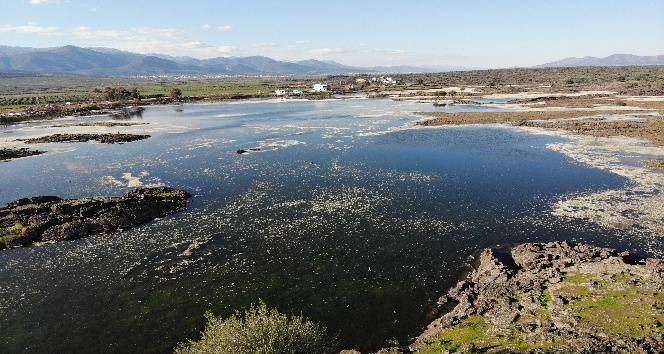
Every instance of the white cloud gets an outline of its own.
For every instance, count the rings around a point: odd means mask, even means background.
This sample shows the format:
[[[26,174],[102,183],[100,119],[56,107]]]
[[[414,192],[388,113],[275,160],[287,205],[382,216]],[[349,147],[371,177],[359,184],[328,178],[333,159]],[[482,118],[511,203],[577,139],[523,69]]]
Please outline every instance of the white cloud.
[[[179,56],[183,55],[204,58],[237,55],[242,51],[237,47],[211,44],[200,42],[188,37],[185,31],[173,28],[162,28],[138,27],[127,29],[96,29],[84,26],[80,26],[67,31],[63,31],[57,27],[45,27],[32,23],[20,26],[0,25],[0,33],[19,33],[35,35],[66,35],[71,39],[76,39],[72,44],[87,46],[111,47],[123,50],[146,54],[151,53],[160,53]]]
[[[252,47],[265,50],[274,49],[275,49],[279,46],[278,45],[277,43],[268,43],[264,42],[262,43],[256,43],[252,44]]]
[[[180,39],[184,38],[184,33],[183,31],[171,28],[157,28],[139,27],[126,30],[93,30],[88,27],[82,26],[73,29],[72,34],[77,38],[93,40],[114,39],[121,39],[136,40],[158,38]]]
[[[71,33],[76,37],[82,39],[96,40],[113,39],[127,38],[127,31],[111,30],[93,30],[88,27],[81,26],[74,29]]]
[[[308,40],[299,40],[294,43],[299,44],[307,44],[311,42]]]
[[[313,55],[323,55],[338,54],[342,54],[347,53],[350,51],[349,50],[345,48],[338,47],[336,48],[320,48],[311,50],[310,53]]]
[[[213,29],[219,31],[228,31],[233,29],[234,27],[229,25],[219,26],[214,27],[208,24],[201,26],[202,29],[207,29],[205,30]]]
[[[231,46],[218,46],[196,41],[182,42],[175,42],[156,40],[146,40],[144,41],[122,41],[111,43],[111,47],[127,51],[146,54],[151,53],[156,53],[172,55],[184,55],[209,58],[214,57],[235,55],[240,52],[238,48]]]
[[[144,36],[157,37],[163,37],[167,38],[180,39],[184,37],[184,31],[172,28],[156,28],[140,27],[135,28],[131,28],[128,32],[133,33],[138,33]]]
[[[56,2],[58,1],[52,0],[30,0],[29,3],[33,5],[44,5],[50,3]]]
[[[16,26],[6,25],[0,26],[0,32],[11,32],[27,34],[45,35],[48,36],[53,35],[57,35],[61,34],[58,27],[47,27],[39,26],[32,24],[28,24],[30,25]]]

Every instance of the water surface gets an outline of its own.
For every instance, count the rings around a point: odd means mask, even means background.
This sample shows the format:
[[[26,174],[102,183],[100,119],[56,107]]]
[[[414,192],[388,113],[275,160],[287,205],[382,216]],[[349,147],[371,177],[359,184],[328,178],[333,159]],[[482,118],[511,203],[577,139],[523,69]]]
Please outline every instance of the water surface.
[[[110,129],[125,132],[147,132],[151,139],[120,145],[89,143],[39,145],[49,154],[0,164],[0,203],[39,194],[74,198],[98,195],[118,195],[135,186],[164,184],[189,190],[194,197],[187,211],[127,231],[61,243],[0,251],[0,352],[42,353],[47,352],[167,352],[186,338],[195,338],[204,325],[203,312],[227,315],[261,299],[285,313],[300,314],[323,324],[338,335],[344,346],[366,350],[406,340],[426,324],[429,305],[467,269],[474,253],[484,247],[524,242],[570,239],[639,251],[638,240],[588,223],[559,219],[549,213],[552,203],[564,194],[621,187],[626,180],[607,172],[583,166],[544,146],[561,138],[526,133],[499,126],[412,129],[417,118],[408,112],[430,109],[420,104],[385,100],[336,100],[330,101],[254,102],[148,107],[138,121],[150,124]],[[50,122],[4,128],[3,138],[45,134],[61,131]],[[257,147],[263,151],[238,156],[237,150]],[[91,119],[70,118],[65,123]],[[487,108],[466,106],[465,110]]]

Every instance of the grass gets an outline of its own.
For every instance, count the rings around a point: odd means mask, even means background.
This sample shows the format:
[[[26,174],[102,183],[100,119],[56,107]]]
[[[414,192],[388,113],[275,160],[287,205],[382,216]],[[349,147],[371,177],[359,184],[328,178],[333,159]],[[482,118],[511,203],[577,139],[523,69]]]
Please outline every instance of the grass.
[[[624,101],[624,104],[625,102],[627,106],[633,107],[637,107],[647,109],[664,109],[664,101]]]
[[[174,192],[163,192],[159,194],[158,197],[163,198],[170,198],[174,197],[176,193]]]
[[[644,165],[652,169],[664,169],[664,158],[658,158],[654,160],[647,160],[643,161]]]
[[[536,127],[566,130],[577,134],[601,137],[618,136],[625,136],[648,140],[655,146],[664,146],[664,119],[660,117],[638,121],[625,120],[611,121],[604,120],[596,116],[611,114],[625,114],[625,111],[607,110],[596,110],[590,111],[573,110],[569,111],[543,111],[503,112],[469,112],[455,113],[433,112],[416,112],[416,114],[433,118],[417,124],[427,126],[474,124],[504,123],[530,127]],[[628,111],[628,113],[645,113],[649,111]],[[566,120],[572,118],[580,118],[587,117],[587,119],[579,120]]]
[[[587,274],[579,272],[573,272],[575,273],[570,273],[566,274],[563,278],[563,282],[577,285],[587,283],[592,277],[592,275]]]
[[[0,110],[5,109],[9,110],[14,109],[23,108],[27,106],[28,105],[12,104],[0,104]]]
[[[7,227],[0,229],[0,244],[7,244],[12,240],[25,234],[27,227],[22,224],[17,222],[13,226]]]
[[[242,94],[254,95],[261,93],[272,93],[276,88],[290,86],[309,89],[307,80],[300,82],[293,79],[273,78],[241,77],[200,78],[188,79],[166,78],[155,79],[143,78],[82,78],[66,76],[56,78],[56,85],[45,84],[41,78],[8,79],[0,85],[0,109],[16,109],[35,104],[49,104],[69,102],[79,102],[106,101],[103,92],[105,87],[112,87],[137,88],[141,96],[155,96],[162,95],[169,98],[171,89],[176,88],[181,89],[184,97],[224,96]],[[95,88],[103,93],[93,93]]]
[[[489,345],[491,341],[485,332],[488,326],[482,316],[477,315],[466,318],[458,325],[452,328],[444,330],[436,339],[433,343],[416,348],[416,353],[421,354],[437,354],[443,352],[444,350],[457,351],[464,346],[472,345],[474,347],[480,346],[481,347]]]
[[[550,351],[554,348],[565,345],[565,341],[549,341],[529,342],[517,332],[516,327],[511,328],[511,335],[505,335],[498,334],[492,331],[492,326],[486,323],[483,317],[479,315],[474,315],[465,319],[459,324],[453,327],[443,330],[430,344],[420,344],[414,347],[416,354],[438,354],[447,351],[465,353],[474,353],[485,352],[491,348],[505,348],[504,352]]]
[[[441,112],[415,112],[419,115],[434,118],[420,124],[425,125],[447,125],[470,124],[512,123],[516,123],[528,120],[540,120],[563,119],[587,117],[605,114],[609,114],[624,113],[624,111],[606,110],[595,110],[591,111],[583,110],[574,110],[570,111],[530,111],[468,112],[449,113]],[[630,111],[630,113],[642,112],[640,111]]]
[[[531,292],[525,303],[531,302],[537,308],[520,312],[520,316],[509,325],[493,325],[480,315],[476,315],[466,318],[456,325],[444,329],[435,337],[427,342],[413,345],[415,352],[421,354],[441,353],[447,351],[464,353],[487,352],[485,351],[518,353],[531,352],[571,352],[576,345],[556,332],[531,332],[533,322],[545,329],[555,322],[572,323],[578,333],[595,333],[601,337],[608,337],[629,342],[640,341],[646,338],[657,338],[664,333],[664,292],[655,286],[627,273],[617,273],[610,277],[601,277],[594,274],[574,272],[564,275],[562,282],[540,292]]]
[[[566,309],[578,315],[580,325],[601,331],[610,335],[618,336],[627,339],[637,339],[652,335],[664,333],[664,291],[654,291],[644,284],[631,282],[629,276],[622,274],[617,274],[609,281],[602,279],[589,278],[595,286],[585,285],[586,289],[577,300],[563,306]]]

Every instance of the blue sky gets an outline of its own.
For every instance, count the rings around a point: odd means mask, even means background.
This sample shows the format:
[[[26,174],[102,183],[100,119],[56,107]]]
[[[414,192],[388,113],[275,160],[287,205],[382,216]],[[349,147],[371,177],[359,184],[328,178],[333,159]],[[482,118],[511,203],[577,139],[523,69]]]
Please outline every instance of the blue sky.
[[[444,65],[492,68],[535,65],[568,57],[595,56],[602,57],[618,53],[645,55],[664,55],[664,0],[556,0],[503,0],[407,0],[337,0],[331,1],[273,0],[198,0],[194,1],[138,0],[0,0],[0,45],[40,47],[60,46],[70,44],[87,47],[111,47],[134,52],[192,56],[199,58],[262,55],[281,60],[334,60],[344,64],[360,66],[393,65],[439,66]]]

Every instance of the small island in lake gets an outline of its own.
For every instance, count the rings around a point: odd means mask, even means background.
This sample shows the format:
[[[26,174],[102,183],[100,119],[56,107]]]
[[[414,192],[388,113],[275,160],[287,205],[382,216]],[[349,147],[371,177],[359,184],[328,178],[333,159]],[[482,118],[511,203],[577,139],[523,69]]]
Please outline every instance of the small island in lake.
[[[120,197],[98,197],[75,199],[63,199],[53,196],[44,196],[20,199],[9,203],[0,208],[0,249],[31,245],[37,242],[59,241],[75,239],[98,233],[108,233],[118,230],[128,229],[155,219],[180,212],[186,208],[190,194],[183,190],[177,190],[167,187],[155,187],[132,190]]]

